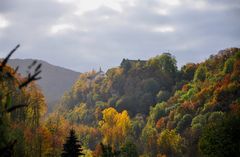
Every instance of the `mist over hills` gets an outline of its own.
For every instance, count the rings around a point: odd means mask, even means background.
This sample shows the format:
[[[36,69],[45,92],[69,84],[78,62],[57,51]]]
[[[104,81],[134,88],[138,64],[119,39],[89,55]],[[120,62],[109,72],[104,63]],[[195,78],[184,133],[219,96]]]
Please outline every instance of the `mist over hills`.
[[[53,106],[61,97],[64,93],[64,92],[69,90],[72,86],[74,82],[79,78],[80,73],[75,71],[71,70],[61,67],[53,65],[45,61],[39,60],[37,60],[37,62],[42,64],[42,71],[41,75],[42,79],[40,79],[37,83],[43,91],[44,95],[45,95],[49,110],[51,110]],[[28,66],[35,60],[31,59],[12,59],[7,63],[14,68],[18,67],[19,65],[19,69],[18,72],[23,75],[26,76],[28,68]]]

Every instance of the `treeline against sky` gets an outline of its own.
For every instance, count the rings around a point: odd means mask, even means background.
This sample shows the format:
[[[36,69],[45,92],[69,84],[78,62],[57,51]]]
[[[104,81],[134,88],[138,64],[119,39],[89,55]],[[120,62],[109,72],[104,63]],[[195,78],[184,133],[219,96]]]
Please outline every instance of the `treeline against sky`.
[[[119,67],[110,69],[105,73],[101,71],[92,71],[81,74],[70,91],[66,92],[52,113],[45,115],[46,107],[43,95],[34,82],[30,82],[26,87],[19,89],[18,83],[13,81],[25,80],[16,74],[13,69],[7,66],[1,72],[1,85],[0,150],[4,150],[13,143],[13,156],[30,156],[43,156],[60,157],[63,151],[63,146],[70,130],[73,129],[82,146],[85,156],[103,157],[107,156],[134,157],[148,157],[217,156],[237,156],[240,152],[240,139],[238,133],[240,129],[239,120],[240,108],[240,48],[230,48],[211,56],[205,61],[201,63],[188,63],[179,70],[176,65],[177,61],[170,53],[164,53],[145,61],[124,59]],[[4,111],[4,107],[23,103],[28,105],[9,112]],[[8,72],[13,76],[13,80],[5,76]]]

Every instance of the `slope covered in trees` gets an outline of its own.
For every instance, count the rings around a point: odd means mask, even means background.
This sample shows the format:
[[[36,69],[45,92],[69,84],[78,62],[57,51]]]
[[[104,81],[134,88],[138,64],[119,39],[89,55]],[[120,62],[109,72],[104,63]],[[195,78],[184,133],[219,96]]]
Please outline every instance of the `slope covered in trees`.
[[[238,130],[237,123],[226,123],[237,118],[239,113],[240,81],[240,50],[237,48],[230,48],[211,56],[206,61],[197,64],[191,63],[185,65],[178,71],[175,58],[170,53],[164,53],[145,61],[124,59],[119,67],[109,69],[106,73],[93,71],[82,74],[73,86],[71,90],[64,95],[57,111],[68,121],[73,124],[79,129],[78,135],[83,142],[85,147],[93,151],[93,156],[101,156],[102,152],[100,142],[112,149],[112,151],[120,151],[120,156],[126,153],[134,152],[135,156],[141,155],[142,156],[212,156],[223,153],[216,152],[223,150],[217,149],[214,142],[207,140],[215,133],[209,132],[204,128],[215,127],[218,131],[218,127],[222,127],[224,131],[218,133],[232,134],[225,130],[227,126],[231,126],[234,132]],[[231,138],[224,142],[238,147],[239,143]],[[217,141],[225,140],[219,135],[213,138]],[[206,148],[215,148],[210,150]]]
[[[149,111],[149,107],[163,100],[165,100],[174,92],[177,87],[175,86],[179,75],[176,65],[176,61],[174,57],[166,53],[159,56],[157,56],[147,61],[143,61],[139,60],[135,61],[129,60],[123,60],[120,67],[109,69],[106,73],[93,71],[81,75],[78,81],[74,85],[71,91],[65,94],[62,100],[61,105],[68,109],[72,109],[80,103],[85,103],[89,107],[113,107],[120,111],[127,110],[131,116],[135,116],[136,114],[141,113],[147,115]]]
[[[54,112],[44,117],[46,106],[44,97],[34,82],[28,82],[32,75],[25,78],[16,74],[13,69],[5,65],[4,60],[0,65],[0,108],[0,154],[5,157],[9,156],[9,152],[16,157],[21,156],[58,157],[64,154],[71,154],[71,148],[78,148],[76,142],[80,141],[81,153],[88,157],[139,157],[180,157],[185,156],[190,157],[194,156],[199,157],[211,156],[228,157],[237,157],[240,152],[239,128],[240,122],[240,48],[230,48],[211,56],[206,61],[197,64],[191,63],[184,65],[181,69],[177,69],[175,58],[167,52],[145,61],[124,59],[119,67],[109,69],[106,73],[93,71],[81,74],[70,91],[66,92]],[[74,136],[67,135],[71,129],[75,130]],[[33,71],[39,75],[39,64]]]

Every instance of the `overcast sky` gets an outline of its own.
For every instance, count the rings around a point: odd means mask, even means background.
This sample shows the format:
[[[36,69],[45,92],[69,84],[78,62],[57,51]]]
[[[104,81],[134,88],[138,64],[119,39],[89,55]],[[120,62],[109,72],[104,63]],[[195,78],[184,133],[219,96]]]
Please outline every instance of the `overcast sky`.
[[[170,52],[176,57],[179,67],[187,62],[198,62],[208,58],[210,54],[216,53],[220,50],[230,47],[240,47],[240,0],[0,0],[0,57],[4,57],[16,44],[20,43],[21,47],[12,58],[30,58],[41,59],[60,66],[83,72],[101,67],[105,70],[111,67],[118,66],[123,58],[136,59],[147,59],[163,52]]]

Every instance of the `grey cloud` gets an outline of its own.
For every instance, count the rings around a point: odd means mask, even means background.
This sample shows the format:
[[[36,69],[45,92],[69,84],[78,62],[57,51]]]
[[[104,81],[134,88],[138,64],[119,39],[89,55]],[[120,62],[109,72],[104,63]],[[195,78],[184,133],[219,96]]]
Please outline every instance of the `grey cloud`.
[[[224,5],[225,9],[215,9],[207,8],[202,10],[191,7],[190,3],[195,1],[184,0],[182,5],[169,8],[169,14],[161,15],[156,12],[156,7],[161,8],[165,6],[157,0],[137,0],[135,6],[123,5],[123,12],[121,13],[105,6],[85,13],[81,16],[73,15],[76,10],[76,6],[71,4],[59,3],[53,0],[28,0],[22,1],[20,0],[12,1],[2,0],[0,7],[0,14],[7,18],[10,22],[10,27],[0,30],[0,55],[2,56],[18,42],[22,43],[22,47],[14,57],[29,58],[37,58],[42,59],[54,64],[59,65],[80,71],[87,71],[101,66],[105,69],[119,65],[122,58],[141,59],[147,59],[156,55],[162,52],[171,51],[176,57],[180,66],[188,62],[193,62],[200,61],[207,58],[210,54],[215,53],[221,49],[235,46],[240,47],[240,23],[238,19],[240,12],[240,2],[237,0],[217,0],[206,1],[208,5],[220,6]],[[76,29],[54,35],[49,33],[51,26],[63,23],[73,24]],[[175,32],[168,32],[164,33],[151,31],[155,27],[165,26],[166,24],[175,28]]]

